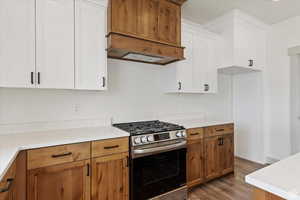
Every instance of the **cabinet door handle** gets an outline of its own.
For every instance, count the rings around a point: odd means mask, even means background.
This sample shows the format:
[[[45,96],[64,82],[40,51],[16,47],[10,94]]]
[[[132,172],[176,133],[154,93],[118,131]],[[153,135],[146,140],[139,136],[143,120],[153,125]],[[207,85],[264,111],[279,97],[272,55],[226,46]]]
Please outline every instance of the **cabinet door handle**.
[[[90,176],[90,164],[87,164],[87,176]]]
[[[39,71],[38,74],[38,84],[40,84],[41,76]]]
[[[180,82],[178,82],[178,90],[181,90],[182,88],[182,83]]]
[[[191,133],[190,135],[192,136],[199,135],[199,133]]]
[[[129,156],[126,157],[127,160],[126,167],[129,167]]]
[[[209,91],[210,87],[209,88],[209,84],[204,84],[204,91],[207,91],[205,92]]]
[[[14,179],[12,178],[11,178],[7,179],[6,183],[7,181],[7,186],[6,187],[1,189],[0,187],[0,193],[8,192],[10,189],[13,183]]]
[[[104,88],[106,85],[106,77],[102,77],[102,87]]]
[[[56,158],[68,156],[72,155],[72,152],[67,152],[67,153],[52,155],[52,158]]]
[[[107,146],[103,148],[105,149],[112,149],[120,147],[118,146],[120,145],[116,145],[112,146]]]
[[[224,138],[221,138],[221,145],[224,145]]]
[[[254,64],[254,60],[250,59],[249,62],[249,67],[252,67]]]
[[[221,143],[221,138],[218,138],[218,144],[220,147]]]
[[[31,72],[31,83],[33,86],[34,82],[34,72]]]

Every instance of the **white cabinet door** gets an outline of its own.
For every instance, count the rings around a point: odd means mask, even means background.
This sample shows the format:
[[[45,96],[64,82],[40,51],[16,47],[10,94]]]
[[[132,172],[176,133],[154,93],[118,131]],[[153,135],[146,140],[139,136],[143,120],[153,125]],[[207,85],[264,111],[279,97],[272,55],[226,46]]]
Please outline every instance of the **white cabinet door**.
[[[216,93],[217,91],[217,61],[219,60],[217,57],[216,46],[215,41],[211,38],[206,37],[201,35],[202,34],[197,34],[197,35],[193,43],[195,51],[194,52],[194,65],[193,76],[194,88],[198,91],[205,93]]]
[[[198,34],[194,36],[194,40],[193,43],[195,51],[193,53],[194,60],[193,73],[193,84],[195,89],[202,92],[204,91],[204,84],[210,84],[206,82],[207,78],[207,70],[209,63],[209,54],[208,50],[209,46],[208,40],[202,36]]]
[[[35,0],[0,0],[0,25],[1,29],[0,34],[0,87],[35,87],[31,79],[31,75],[35,70],[35,9]]]
[[[218,83],[217,76],[217,67],[219,59],[217,51],[216,41],[212,39],[206,39],[206,41],[205,41],[207,46],[206,48],[206,52],[205,56],[207,57],[206,60],[206,65],[202,65],[203,73],[201,74],[205,75],[202,77],[203,83],[203,92],[206,93],[217,93],[217,81]]]
[[[182,34],[182,45],[185,47],[184,52],[185,60],[176,63],[177,70],[178,90],[181,91],[192,91],[193,89],[193,77],[194,57],[194,43],[193,45],[195,32],[191,30],[184,30]]]
[[[75,87],[78,89],[103,90],[107,89],[107,65],[106,42],[106,7],[95,1],[85,0],[76,0],[75,3],[75,39],[75,60],[76,58],[75,67]]]
[[[241,23],[241,22],[237,24],[235,31],[235,64],[238,66],[247,67],[255,69],[261,69],[265,64],[264,60],[266,55],[265,50],[266,42],[265,31],[257,27],[254,26],[256,25],[249,24],[245,22]]]
[[[253,34],[251,28],[249,27],[245,24],[240,23],[238,26],[236,26],[234,37],[234,43],[235,41],[234,50],[234,58],[235,64],[236,66],[247,67],[251,67],[251,61],[249,60],[255,60],[254,56],[253,51],[254,53],[253,42]]]
[[[257,69],[263,70],[264,66],[266,66],[266,45],[267,47],[266,31],[258,28],[255,28],[255,32],[253,32],[253,33],[255,40],[253,44],[254,45],[253,49],[254,59],[254,67]]]
[[[36,0],[36,33],[37,49],[36,54],[37,58],[36,61],[37,83],[38,81],[37,87],[42,88],[55,88],[74,89],[74,14],[74,0]]]

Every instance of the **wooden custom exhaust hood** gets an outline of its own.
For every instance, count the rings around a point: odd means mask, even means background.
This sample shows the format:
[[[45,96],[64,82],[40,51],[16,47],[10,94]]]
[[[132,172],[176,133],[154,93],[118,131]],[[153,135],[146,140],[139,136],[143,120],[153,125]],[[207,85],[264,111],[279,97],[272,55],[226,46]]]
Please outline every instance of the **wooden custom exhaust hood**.
[[[108,13],[108,33],[107,37],[108,45],[108,57],[112,58],[163,65],[184,59],[184,49],[181,45],[181,5],[187,0],[109,0]]]

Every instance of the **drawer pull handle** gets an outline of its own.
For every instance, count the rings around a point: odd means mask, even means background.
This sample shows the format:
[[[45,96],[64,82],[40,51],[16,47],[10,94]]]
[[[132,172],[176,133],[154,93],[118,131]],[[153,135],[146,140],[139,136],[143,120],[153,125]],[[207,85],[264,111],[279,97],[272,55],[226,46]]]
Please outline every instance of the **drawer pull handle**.
[[[68,152],[66,153],[54,155],[52,155],[52,158],[56,158],[68,156],[72,155],[72,152]]]
[[[118,148],[120,146],[118,145],[113,145],[115,146],[109,146],[103,148],[105,149],[111,149]]]
[[[7,183],[8,183],[6,187],[2,189],[0,189],[0,193],[8,192],[10,189],[13,183],[14,179],[10,178],[8,180],[7,178]]]
[[[192,136],[199,135],[199,133],[191,133],[190,135]]]
[[[216,129],[217,133],[218,132],[224,131],[224,129]]]

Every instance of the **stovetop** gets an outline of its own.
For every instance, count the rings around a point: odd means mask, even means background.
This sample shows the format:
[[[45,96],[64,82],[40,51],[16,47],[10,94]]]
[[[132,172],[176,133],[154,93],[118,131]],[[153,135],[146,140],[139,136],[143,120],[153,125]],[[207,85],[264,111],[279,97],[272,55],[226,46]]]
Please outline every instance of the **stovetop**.
[[[113,126],[130,133],[131,136],[155,133],[172,131],[186,129],[182,126],[180,126],[175,124],[164,122],[157,120],[153,120],[155,121],[145,121],[137,122],[125,123],[113,124]]]

